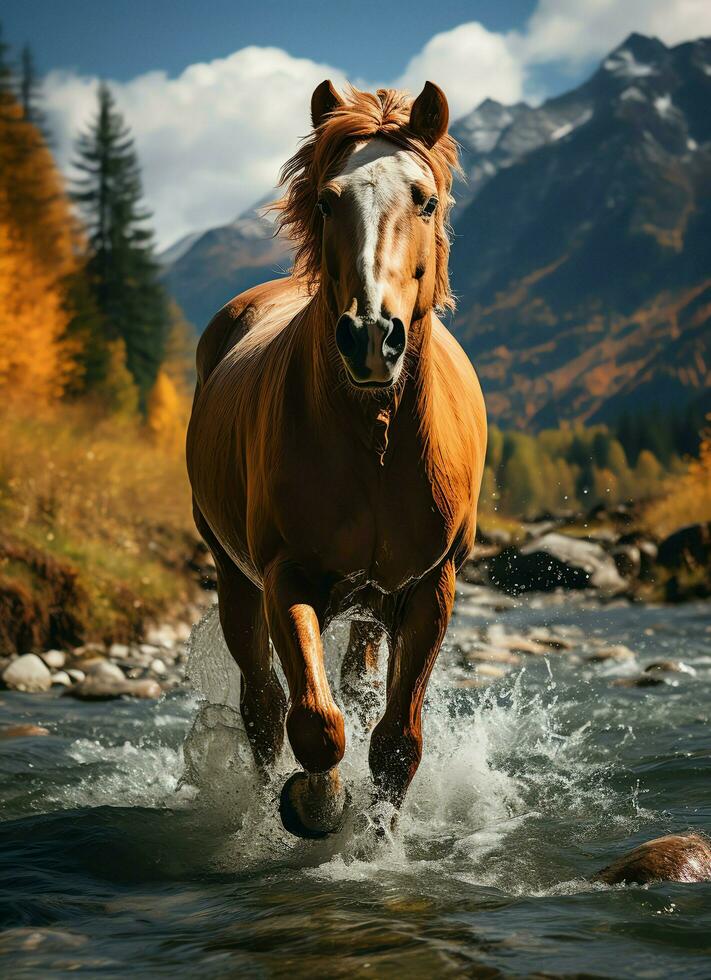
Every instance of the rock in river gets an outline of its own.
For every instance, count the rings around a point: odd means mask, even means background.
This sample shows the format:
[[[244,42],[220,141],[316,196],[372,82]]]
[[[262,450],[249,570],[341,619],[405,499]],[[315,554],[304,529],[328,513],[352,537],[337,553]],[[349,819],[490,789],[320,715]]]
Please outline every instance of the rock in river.
[[[87,676],[84,681],[79,682],[65,692],[66,694],[81,700],[95,701],[116,699],[125,696],[146,699],[155,699],[161,696],[163,692],[159,682],[152,680],[132,680],[122,677],[121,681],[94,673]]]
[[[4,739],[20,737],[29,737],[48,736],[50,733],[47,728],[29,723],[20,723],[0,729],[0,738]]]
[[[574,589],[593,588],[608,594],[614,594],[624,590],[625,584],[613,560],[599,544],[552,532],[530,542],[520,549],[508,548],[489,560],[489,573],[492,583],[512,594],[534,591],[551,591],[557,588]]]
[[[11,662],[2,675],[3,683],[10,689],[26,692],[36,692],[47,691],[51,686],[51,673],[47,666],[39,656],[30,653],[19,657]]]
[[[696,882],[711,881],[711,847],[706,839],[697,833],[667,835],[644,843],[598,872],[593,879],[608,884],[644,884],[655,881]]]
[[[125,676],[121,668],[109,661],[102,661],[92,665],[87,671],[87,676],[109,682],[121,683],[125,681]]]

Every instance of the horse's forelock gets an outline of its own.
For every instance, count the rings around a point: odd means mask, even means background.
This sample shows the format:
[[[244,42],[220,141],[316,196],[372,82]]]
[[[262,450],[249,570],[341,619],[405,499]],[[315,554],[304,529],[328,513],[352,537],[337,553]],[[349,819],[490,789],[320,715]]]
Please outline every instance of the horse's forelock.
[[[451,203],[450,192],[453,172],[459,172],[457,144],[448,133],[430,148],[408,128],[412,99],[407,93],[392,89],[380,89],[374,94],[348,86],[343,104],[339,106],[304,140],[295,154],[282,168],[280,182],[286,194],[272,206],[279,212],[278,225],[295,244],[294,268],[297,275],[307,280],[314,287],[318,284],[321,267],[322,218],[317,206],[319,186],[340,173],[355,143],[378,137],[388,139],[403,149],[416,153],[432,171],[442,205],[437,212],[435,231],[437,271],[434,300],[435,307],[453,309],[454,301],[449,288],[448,271],[449,239],[447,231],[447,217]]]

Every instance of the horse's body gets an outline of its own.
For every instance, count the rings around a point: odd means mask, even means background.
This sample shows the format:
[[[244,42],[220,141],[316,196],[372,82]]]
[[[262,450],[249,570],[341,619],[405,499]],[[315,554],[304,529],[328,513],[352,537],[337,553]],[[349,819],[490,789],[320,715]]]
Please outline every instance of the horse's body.
[[[330,829],[341,809],[336,767],[345,749],[343,720],[326,680],[320,635],[330,616],[356,609],[343,676],[344,696],[356,697],[384,631],[390,644],[387,708],[371,739],[371,767],[378,794],[399,807],[421,756],[420,714],[426,685],[452,610],[455,568],[469,552],[475,532],[476,504],[485,453],[486,427],[482,395],[470,362],[431,309],[438,275],[429,246],[417,245],[417,275],[378,279],[358,261],[357,281],[345,283],[343,243],[323,240],[324,264],[316,287],[305,273],[257,287],[232,300],[212,321],[199,344],[197,386],[188,440],[188,460],[198,526],[216,558],[222,629],[243,676],[242,707],[257,763],[268,766],[280,749],[286,704],[271,663],[269,635],[285,669],[291,699],[286,728],[296,757],[311,777],[282,800],[282,813],[289,828],[308,833]],[[370,186],[374,179],[409,180],[421,175],[414,162],[375,146],[358,166],[357,145],[350,158],[355,179]],[[339,161],[340,195],[355,194],[348,182],[349,164]],[[400,321],[389,314],[395,303],[404,308]],[[377,292],[376,311],[361,315]],[[352,302],[333,295],[334,282]],[[341,212],[341,224],[362,219]],[[376,272],[387,263],[373,259]]]

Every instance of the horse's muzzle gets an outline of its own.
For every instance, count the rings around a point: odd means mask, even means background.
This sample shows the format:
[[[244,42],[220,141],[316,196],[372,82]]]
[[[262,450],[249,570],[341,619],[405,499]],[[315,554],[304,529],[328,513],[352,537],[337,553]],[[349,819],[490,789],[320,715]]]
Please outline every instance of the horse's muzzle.
[[[406,343],[406,335],[403,322],[397,318],[380,317],[375,321],[343,314],[337,323],[335,337],[337,347],[346,367],[349,379],[357,387],[388,387],[396,381],[399,374]]]

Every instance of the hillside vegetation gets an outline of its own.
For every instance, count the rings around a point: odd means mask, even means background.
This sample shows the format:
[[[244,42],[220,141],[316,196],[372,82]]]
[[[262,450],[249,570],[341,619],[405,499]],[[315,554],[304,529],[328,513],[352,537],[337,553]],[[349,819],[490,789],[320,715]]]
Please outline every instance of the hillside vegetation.
[[[21,103],[14,93],[33,89],[31,78],[16,82],[0,47],[0,652],[139,635],[149,618],[176,602],[187,602],[190,583],[184,568],[194,542],[182,447],[188,409],[194,340],[180,314],[159,286],[149,233],[144,231],[138,168],[129,137],[105,89],[100,93],[98,117],[80,147],[89,166],[80,192],[88,208],[98,182],[111,175],[100,218],[104,238],[97,238],[96,220],[80,223],[42,132],[32,116],[33,100]]]

